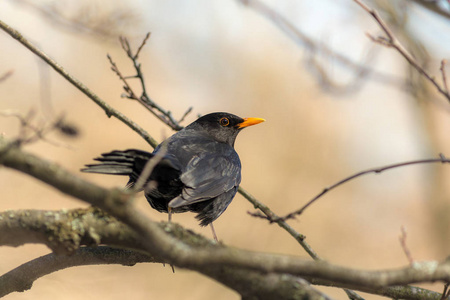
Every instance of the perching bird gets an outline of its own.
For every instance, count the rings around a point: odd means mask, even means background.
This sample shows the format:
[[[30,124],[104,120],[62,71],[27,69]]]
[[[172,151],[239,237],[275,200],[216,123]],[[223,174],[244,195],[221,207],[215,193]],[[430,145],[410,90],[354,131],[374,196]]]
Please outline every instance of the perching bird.
[[[238,134],[243,128],[263,122],[262,118],[241,118],[229,113],[219,112],[205,115],[170,137],[157,146],[153,153],[132,149],[107,153],[95,159],[101,163],[88,165],[81,171],[86,172],[129,176],[127,187],[131,188],[136,184],[144,168],[149,160],[156,163],[148,177],[144,179],[145,184],[141,185],[146,197],[152,208],[158,211],[169,213],[169,221],[172,213],[191,211],[196,213],[201,226],[211,225],[214,237],[217,240],[212,224],[226,209],[234,197],[236,193],[241,180],[241,163],[239,157],[234,148],[235,140]]]

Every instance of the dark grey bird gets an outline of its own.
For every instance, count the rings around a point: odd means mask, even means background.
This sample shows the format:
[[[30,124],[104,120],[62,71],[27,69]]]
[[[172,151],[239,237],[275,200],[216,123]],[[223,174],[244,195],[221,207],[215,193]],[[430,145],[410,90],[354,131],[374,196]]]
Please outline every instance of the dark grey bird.
[[[236,193],[241,180],[241,163],[239,157],[234,148],[235,141],[238,134],[243,128],[263,122],[262,118],[241,118],[229,113],[219,112],[205,115],[170,137],[157,146],[152,153],[133,149],[105,153],[95,160],[101,163],[86,165],[82,172],[121,175],[129,176],[127,187],[132,188],[139,182],[145,181],[138,189],[144,190],[146,199],[156,211],[169,213],[169,221],[172,213],[191,211],[196,213],[201,226],[211,225],[214,237],[217,240],[212,224],[226,209],[234,197]],[[152,164],[151,173],[142,178],[144,168]]]

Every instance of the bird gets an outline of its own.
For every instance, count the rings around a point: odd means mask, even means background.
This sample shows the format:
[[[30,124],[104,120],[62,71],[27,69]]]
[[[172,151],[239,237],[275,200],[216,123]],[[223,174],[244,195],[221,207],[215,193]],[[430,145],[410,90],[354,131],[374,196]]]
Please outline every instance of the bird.
[[[200,226],[210,225],[214,239],[218,241],[212,222],[216,220],[227,208],[235,196],[241,181],[241,162],[239,156],[234,148],[236,137],[242,129],[266,121],[261,118],[242,118],[230,113],[222,112],[215,112],[203,116],[169,137],[156,147],[152,153],[138,149],[118,150],[104,153],[99,157],[93,159],[100,163],[84,165],[82,172],[130,176],[126,188],[136,188],[144,191],[145,196],[151,207],[160,212],[168,213],[170,223],[172,213],[192,212],[197,213],[196,219],[200,221]],[[146,165],[151,165],[150,174],[145,174]]]

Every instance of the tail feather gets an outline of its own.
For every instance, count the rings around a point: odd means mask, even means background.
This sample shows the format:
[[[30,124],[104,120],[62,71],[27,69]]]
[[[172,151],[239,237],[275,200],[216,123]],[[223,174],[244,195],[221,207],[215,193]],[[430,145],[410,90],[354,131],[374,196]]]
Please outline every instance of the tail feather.
[[[110,163],[108,164],[90,164],[86,165],[86,168],[81,169],[82,172],[91,173],[107,174],[118,175],[129,175],[132,173],[133,169],[129,167],[117,164]]]
[[[126,187],[129,188],[133,187],[141,174],[146,164],[154,155],[151,153],[139,150],[130,149],[123,151],[114,151],[107,153],[103,153],[100,157],[93,159],[100,163],[86,165],[85,168],[81,169],[81,172],[117,175],[125,175],[130,177]],[[181,193],[182,184],[179,179],[181,167],[178,161],[171,156],[165,156],[155,167],[154,172],[151,173],[146,182],[153,181],[157,183],[153,188],[146,190],[146,195],[148,200],[152,206],[159,211],[167,211],[167,204],[169,200]]]
[[[97,164],[89,164],[85,166],[85,168],[81,169],[82,172],[93,173],[117,175],[126,175],[130,176],[130,180],[138,178],[148,160],[153,157],[153,154],[141,150],[129,149],[130,150],[120,151],[116,150],[108,153],[101,154],[101,157],[95,158],[94,160],[101,162]]]

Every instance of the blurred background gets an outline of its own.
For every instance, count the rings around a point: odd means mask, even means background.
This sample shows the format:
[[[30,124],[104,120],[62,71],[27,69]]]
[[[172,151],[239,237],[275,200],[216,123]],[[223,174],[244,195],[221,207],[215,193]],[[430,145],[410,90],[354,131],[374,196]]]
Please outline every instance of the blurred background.
[[[107,102],[138,123],[159,141],[171,135],[172,131],[135,102],[122,98],[122,84],[111,70],[106,55],[110,54],[124,75],[135,75],[132,67],[117,38],[125,35],[136,50],[147,32],[152,34],[140,56],[148,93],[154,101],[180,118],[189,107],[194,108],[181,125],[187,125],[200,115],[216,111],[226,111],[245,117],[264,117],[267,122],[242,131],[235,145],[243,163],[242,186],[281,216],[299,208],[326,187],[354,173],[367,169],[410,160],[438,157],[439,152],[450,158],[450,103],[412,69],[397,52],[371,42],[365,33],[379,36],[380,29],[371,17],[352,1],[277,1],[273,0],[253,1],[165,0],[117,0],[113,1],[73,0],[2,0],[0,4],[0,18],[21,33]],[[380,269],[406,266],[408,262],[399,242],[402,225],[406,230],[408,247],[415,261],[442,260],[450,254],[450,167],[441,163],[406,167],[356,179],[328,193],[296,220],[290,220],[289,224],[307,237],[307,241],[321,257],[334,264],[361,269]],[[115,118],[108,118],[99,107],[6,33],[0,32],[0,76],[10,74],[0,81],[0,111],[14,111],[25,115],[34,111],[33,122],[37,125],[47,124],[62,115],[80,134],[71,138],[53,131],[46,136],[58,146],[42,141],[25,146],[27,150],[59,164],[79,176],[105,187],[123,187],[127,178],[79,173],[79,169],[101,153],[115,149],[134,148],[152,150],[139,136]],[[37,280],[29,292],[9,294],[5,299],[179,299],[240,299],[237,294],[218,283],[193,272],[150,264],[140,264],[133,267],[113,266],[90,266],[63,270]],[[450,15],[448,1],[425,7],[422,1],[366,1],[376,9],[419,62],[441,83],[441,59],[450,59]],[[214,223],[219,239],[228,245],[249,250],[288,254],[310,259],[294,239],[277,226],[247,214],[256,210],[238,194],[227,211]],[[78,208],[88,206],[18,172],[3,168],[0,172],[1,210]],[[17,248],[0,247],[0,274],[50,251],[45,246],[28,245]],[[0,131],[8,138],[18,137],[20,125],[16,118],[0,116]],[[174,215],[174,221],[211,238],[210,229],[199,227],[192,214]],[[142,194],[135,203],[153,220],[167,220],[167,215],[152,210]],[[342,289],[318,287],[337,299],[347,299]],[[441,292],[442,284],[423,285]],[[367,299],[382,299],[377,296],[360,293]],[[140,92],[137,80],[133,85]]]

